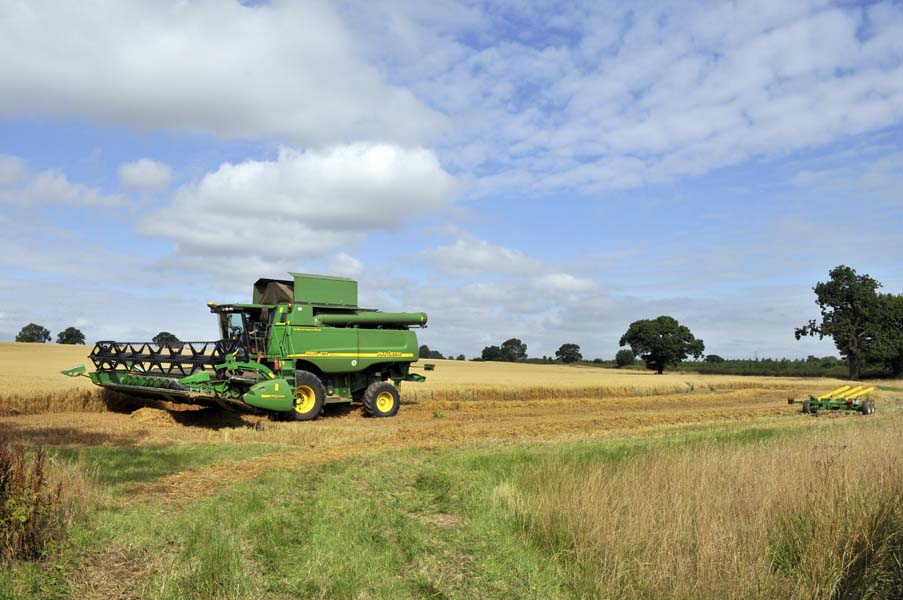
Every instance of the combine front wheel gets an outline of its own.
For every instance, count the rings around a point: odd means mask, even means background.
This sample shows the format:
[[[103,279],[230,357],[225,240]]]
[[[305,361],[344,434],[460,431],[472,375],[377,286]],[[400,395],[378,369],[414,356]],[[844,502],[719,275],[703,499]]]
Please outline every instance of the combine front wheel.
[[[325,399],[325,388],[317,376],[307,371],[296,371],[295,377],[294,406],[291,414],[294,421],[306,421],[316,419],[322,412]]]
[[[400,398],[398,390],[392,383],[382,381],[372,383],[368,386],[363,396],[362,400],[364,412],[371,417],[391,417],[397,414],[400,403]]]

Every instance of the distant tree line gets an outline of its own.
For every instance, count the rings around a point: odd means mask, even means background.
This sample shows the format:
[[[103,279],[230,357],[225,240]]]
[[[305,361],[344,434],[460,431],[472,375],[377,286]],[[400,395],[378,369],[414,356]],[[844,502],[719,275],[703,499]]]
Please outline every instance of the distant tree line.
[[[51,341],[52,337],[50,331],[43,326],[34,323],[30,323],[24,326],[16,336],[15,341],[25,343],[46,343]],[[85,336],[77,327],[68,327],[57,334],[56,343],[60,344],[77,345],[84,345],[86,340]],[[152,341],[157,344],[168,343],[180,343],[180,339],[173,334],[163,330],[153,337]]]
[[[428,345],[421,345],[419,349],[419,355],[421,359],[440,359],[457,360],[462,361],[466,360],[464,354],[459,354],[455,357],[450,353],[447,357],[440,352],[435,350],[431,350]]]
[[[483,348],[480,359],[484,361],[493,361],[512,362],[523,361],[527,359],[527,345],[517,338],[510,338],[502,343],[500,346],[489,346]]]
[[[43,326],[33,323],[29,323],[20,330],[15,339],[16,342],[33,343],[46,343],[51,341],[52,337],[50,331]],[[69,327],[58,333],[56,342],[59,344],[81,345],[85,345],[85,336],[80,330],[74,327]]]
[[[690,356],[700,358],[704,350],[703,341],[696,339],[687,327],[681,325],[670,316],[661,316],[655,319],[634,321],[620,340],[620,346],[630,346],[618,352],[615,361],[617,366],[624,367],[633,364],[638,354],[648,367],[661,374],[667,366],[676,365]],[[517,338],[512,338],[497,346],[484,347],[480,360],[514,362],[527,360],[527,345]],[[568,364],[584,362],[579,344],[565,343],[556,351],[554,360],[544,356],[540,362],[558,362]],[[593,359],[592,364],[603,364],[602,359]]]
[[[866,274],[859,274],[850,267],[839,265],[830,271],[828,281],[817,283],[813,289],[822,316],[794,329],[797,340],[807,336],[830,337],[846,363],[849,379],[860,379],[865,368],[869,375],[903,375],[903,294],[880,293],[881,283]],[[843,363],[834,357],[809,357],[803,360],[773,359],[727,359],[715,354],[704,355],[705,343],[693,335],[689,328],[670,316],[663,315],[656,318],[634,321],[620,339],[620,347],[613,361],[593,360],[590,364],[623,368],[636,366],[638,357],[647,368],[661,373],[668,367],[715,373],[791,375],[811,376],[822,374],[836,376]],[[585,363],[579,344],[563,343],[552,357],[528,359],[526,344],[518,338],[510,338],[500,344],[484,347],[477,361]],[[29,322],[16,337],[17,342],[47,343],[52,339],[50,331],[41,325]],[[85,344],[85,336],[78,328],[68,327],[57,334],[57,344]],[[424,359],[453,358],[422,344],[419,354]],[[163,330],[152,339],[156,343],[180,343],[178,337]],[[696,360],[691,367],[681,366],[689,357]],[[458,354],[455,360],[465,360],[464,354]]]

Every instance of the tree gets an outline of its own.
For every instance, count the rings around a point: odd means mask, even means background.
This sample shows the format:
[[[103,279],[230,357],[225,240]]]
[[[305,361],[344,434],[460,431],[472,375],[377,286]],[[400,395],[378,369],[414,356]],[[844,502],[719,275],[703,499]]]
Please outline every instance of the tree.
[[[20,330],[15,339],[16,342],[45,343],[51,341],[51,335],[48,329],[34,323],[29,323]]]
[[[74,327],[68,327],[63,331],[58,333],[57,342],[58,344],[85,345],[85,336],[80,330]]]
[[[690,356],[697,358],[702,357],[704,350],[704,344],[702,340],[696,339],[687,327],[679,324],[677,320],[669,316],[661,316],[653,320],[641,320],[633,322],[620,340],[620,346],[629,345],[635,355],[639,355],[646,363],[647,367],[661,374],[667,365],[675,365]]]
[[[516,338],[511,338],[502,343],[500,347],[503,356],[503,360],[513,362],[527,359],[527,345]]]
[[[459,354],[456,358],[456,360],[461,361],[465,361],[466,359],[465,355],[463,354]]]
[[[879,314],[878,318],[880,325],[876,331],[876,336],[867,358],[871,363],[883,363],[893,376],[897,377],[903,374],[903,295],[879,294]]]
[[[620,368],[628,366],[634,363],[636,357],[634,352],[629,349],[625,348],[620,350],[616,353],[615,360],[616,366]]]
[[[555,352],[556,359],[564,363],[573,363],[582,360],[582,356],[579,345],[571,343],[567,343],[560,346],[560,348]]]
[[[490,346],[488,347],[484,347],[481,354],[481,359],[485,361],[501,361],[505,360],[502,352],[499,346]]]
[[[706,355],[704,361],[707,363],[714,364],[726,362],[724,358],[716,354],[710,354]]]
[[[832,337],[839,352],[848,362],[850,379],[859,380],[863,358],[872,350],[872,345],[880,329],[880,303],[877,291],[881,284],[866,274],[858,275],[854,269],[840,264],[829,272],[829,280],[825,282],[818,282],[813,289],[816,295],[816,301],[821,313],[821,324],[814,320],[794,331],[797,340],[805,336]]]
[[[441,352],[432,350],[426,345],[421,345],[419,351],[419,355],[421,359],[445,359]]]
[[[152,339],[153,343],[158,344],[177,344],[182,342],[178,337],[171,333],[166,331],[162,331],[155,335]]]

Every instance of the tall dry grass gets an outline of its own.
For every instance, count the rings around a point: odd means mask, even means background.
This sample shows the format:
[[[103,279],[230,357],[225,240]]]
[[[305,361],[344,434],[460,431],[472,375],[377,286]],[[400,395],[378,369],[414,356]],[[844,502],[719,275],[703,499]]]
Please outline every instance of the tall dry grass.
[[[581,596],[605,598],[903,598],[903,422],[897,417],[866,421],[782,439],[749,443],[710,443],[680,450],[658,449],[630,460],[587,463],[558,459],[523,472],[497,489],[497,500],[509,508],[530,535],[556,555]]]
[[[14,445],[0,438],[0,563],[12,560],[31,560],[43,558],[54,543],[61,539],[73,520],[84,514],[101,496],[97,483],[96,473],[87,468],[82,460],[77,463],[62,463],[48,459],[47,455],[41,447],[31,452],[21,445]]]

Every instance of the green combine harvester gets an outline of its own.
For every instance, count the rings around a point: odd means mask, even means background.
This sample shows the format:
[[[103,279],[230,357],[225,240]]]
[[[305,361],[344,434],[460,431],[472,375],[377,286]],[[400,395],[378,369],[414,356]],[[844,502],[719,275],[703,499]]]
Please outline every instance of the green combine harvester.
[[[875,402],[870,398],[870,394],[876,388],[860,386],[854,387],[846,385],[818,397],[810,395],[808,399],[801,402],[803,413],[808,414],[818,415],[820,411],[851,411],[860,412],[864,415],[869,415],[875,413]],[[792,404],[800,402],[790,398],[788,402]]]
[[[425,377],[410,370],[419,357],[418,341],[411,327],[426,327],[426,313],[388,313],[358,307],[357,282],[351,279],[291,273],[293,280],[260,279],[254,284],[252,304],[208,304],[211,312],[219,316],[220,341],[163,343],[98,341],[89,356],[96,370],[88,374],[83,365],[61,372],[69,376],[85,376],[101,387],[133,395],[170,401],[244,409],[298,421],[317,419],[326,404],[360,402],[367,416],[390,417],[397,413],[400,403],[399,388],[402,381],[425,381]],[[432,370],[433,365],[424,365],[424,370]]]

